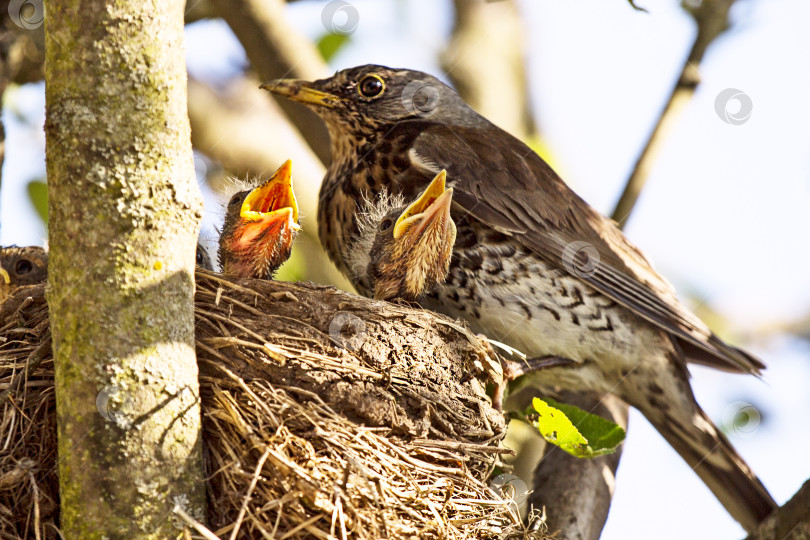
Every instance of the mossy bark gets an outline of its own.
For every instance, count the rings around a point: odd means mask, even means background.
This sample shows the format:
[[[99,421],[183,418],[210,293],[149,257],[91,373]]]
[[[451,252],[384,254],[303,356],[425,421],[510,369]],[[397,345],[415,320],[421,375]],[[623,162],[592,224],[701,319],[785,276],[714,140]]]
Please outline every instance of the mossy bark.
[[[199,393],[194,347],[193,290],[196,237],[203,207],[194,175],[186,101],[186,78],[183,35],[183,2],[175,0],[156,2],[54,0],[46,4],[46,140],[50,225],[49,301],[55,358],[61,509],[61,527],[66,538],[166,538],[178,535],[171,517],[175,503],[197,518],[204,516]]]

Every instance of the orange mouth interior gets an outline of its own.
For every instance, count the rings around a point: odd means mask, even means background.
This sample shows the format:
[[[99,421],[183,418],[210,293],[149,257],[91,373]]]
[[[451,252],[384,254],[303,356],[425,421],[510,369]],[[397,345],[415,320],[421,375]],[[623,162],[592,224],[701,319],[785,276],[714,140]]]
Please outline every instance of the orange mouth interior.
[[[292,213],[292,221],[297,227],[298,217],[298,208],[291,182],[291,161],[287,160],[273,175],[267,182],[251,191],[245,199],[240,212],[242,218],[252,221],[265,220],[267,214],[273,214],[277,212],[283,212],[288,208]]]
[[[277,170],[267,182],[251,191],[245,199],[240,211],[240,215],[243,220],[240,236],[236,245],[245,246],[264,233],[271,236],[281,234],[283,230],[282,226],[287,224],[289,234],[300,229],[298,222],[298,208],[291,182],[291,163],[289,159]]]

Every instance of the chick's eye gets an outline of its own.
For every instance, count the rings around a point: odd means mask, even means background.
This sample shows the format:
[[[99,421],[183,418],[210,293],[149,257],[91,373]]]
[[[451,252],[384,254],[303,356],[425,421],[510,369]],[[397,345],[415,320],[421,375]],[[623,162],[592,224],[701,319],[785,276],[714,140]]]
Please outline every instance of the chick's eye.
[[[31,262],[26,259],[22,259],[17,262],[15,266],[15,271],[17,275],[23,275],[28,273],[33,270],[33,266]]]
[[[385,88],[385,84],[379,76],[373,75],[368,75],[361,80],[358,86],[358,89],[361,95],[367,98],[371,98],[376,97],[382,94]]]
[[[390,229],[393,225],[393,220],[390,218],[385,218],[380,222],[380,226],[382,230],[386,230]]]
[[[237,205],[240,204],[240,198],[238,197],[234,197],[230,200],[229,205],[229,207],[232,207]]]

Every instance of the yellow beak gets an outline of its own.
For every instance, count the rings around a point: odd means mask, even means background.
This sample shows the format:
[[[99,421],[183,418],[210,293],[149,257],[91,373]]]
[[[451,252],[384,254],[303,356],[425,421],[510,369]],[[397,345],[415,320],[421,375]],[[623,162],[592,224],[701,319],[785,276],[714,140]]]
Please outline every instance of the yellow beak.
[[[342,99],[338,96],[312,88],[312,82],[295,79],[277,79],[261,85],[260,88],[303,104],[309,104],[327,107],[333,107]]]
[[[448,211],[452,198],[452,189],[445,191],[446,175],[446,170],[442,170],[434,178],[425,190],[416,201],[409,205],[396,221],[393,233],[395,239],[398,239],[411,225],[415,221],[423,217],[422,214],[441,197],[445,195],[444,199],[441,202],[441,208],[434,208],[434,211],[440,210],[446,205]]]

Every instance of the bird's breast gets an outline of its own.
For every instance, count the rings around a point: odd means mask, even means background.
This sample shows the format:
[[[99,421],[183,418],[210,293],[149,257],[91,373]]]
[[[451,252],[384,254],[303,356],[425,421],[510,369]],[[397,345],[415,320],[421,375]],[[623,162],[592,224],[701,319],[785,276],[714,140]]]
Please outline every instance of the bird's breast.
[[[553,355],[569,358],[579,363],[579,367],[548,370],[548,385],[608,391],[605,381],[614,378],[602,376],[604,372],[615,373],[617,378],[650,351],[644,346],[652,337],[652,332],[645,332],[646,324],[613,300],[512,242],[490,244],[479,242],[469,247],[457,249],[446,282],[429,293],[422,303],[425,307],[467,320],[474,330],[519,350],[531,358]]]

